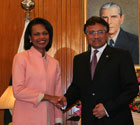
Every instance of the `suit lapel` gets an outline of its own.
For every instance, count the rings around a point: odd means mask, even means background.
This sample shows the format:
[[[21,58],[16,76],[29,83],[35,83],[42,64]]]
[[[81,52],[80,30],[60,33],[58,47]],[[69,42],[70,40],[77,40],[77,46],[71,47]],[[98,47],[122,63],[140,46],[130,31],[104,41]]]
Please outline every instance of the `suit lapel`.
[[[126,36],[124,31],[122,31],[124,30],[120,28],[120,31],[116,40],[115,46],[113,47],[118,48],[125,48],[128,43],[127,42],[127,37],[124,36]]]
[[[101,69],[105,67],[106,63],[111,59],[111,51],[110,53],[111,48],[111,46],[110,48],[107,44],[107,46],[103,52],[97,64],[95,71],[95,75],[94,78],[96,76]]]
[[[88,77],[89,75],[91,80],[91,68],[90,59],[91,51],[89,51],[86,53],[85,60],[85,64],[86,68],[84,68],[88,71],[86,71],[87,75]]]

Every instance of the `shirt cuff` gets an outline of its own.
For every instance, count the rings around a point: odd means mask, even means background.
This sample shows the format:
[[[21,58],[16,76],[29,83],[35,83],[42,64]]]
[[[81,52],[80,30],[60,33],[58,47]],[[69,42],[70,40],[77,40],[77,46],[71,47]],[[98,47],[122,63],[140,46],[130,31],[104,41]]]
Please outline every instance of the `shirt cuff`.
[[[109,115],[106,109],[104,107],[105,112],[107,117],[109,117]]]
[[[42,93],[40,93],[37,99],[37,104],[41,102],[41,101],[44,97],[44,94]]]
[[[63,123],[62,118],[56,118],[55,121],[55,123],[61,123],[62,124]]]
[[[66,109],[67,106],[62,107],[60,108],[62,111]]]

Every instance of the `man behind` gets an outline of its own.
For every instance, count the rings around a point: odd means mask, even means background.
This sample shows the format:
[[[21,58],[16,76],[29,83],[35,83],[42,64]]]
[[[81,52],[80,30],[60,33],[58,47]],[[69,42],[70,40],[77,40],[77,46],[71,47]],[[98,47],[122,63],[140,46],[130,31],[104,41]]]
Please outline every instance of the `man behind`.
[[[73,104],[78,100],[81,100],[82,104],[82,125],[133,125],[133,121],[130,109],[129,104],[138,93],[138,85],[136,76],[132,60],[130,55],[128,51],[116,48],[113,48],[107,45],[108,34],[109,28],[108,24],[100,17],[92,17],[88,19],[84,27],[84,31],[88,42],[91,47],[89,51],[82,53],[74,57],[73,76],[73,80],[65,95],[59,98],[57,106],[67,106],[67,108]],[[97,66],[95,64],[97,60]],[[94,68],[92,66],[94,62]],[[92,70],[95,69],[95,71]]]
[[[101,6],[100,11],[100,15],[109,25],[109,35],[108,44],[116,48],[121,48],[129,51],[132,57],[134,65],[135,64],[139,64],[139,51],[138,36],[135,35],[127,32],[123,30],[120,26],[123,22],[124,20],[124,15],[123,15],[121,7],[117,4],[115,3],[109,2],[111,3],[107,3]]]

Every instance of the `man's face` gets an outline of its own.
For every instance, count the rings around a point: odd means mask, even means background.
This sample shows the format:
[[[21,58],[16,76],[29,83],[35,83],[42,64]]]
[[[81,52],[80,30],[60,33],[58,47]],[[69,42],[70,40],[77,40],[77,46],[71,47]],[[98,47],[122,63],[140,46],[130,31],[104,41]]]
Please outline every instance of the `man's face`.
[[[110,36],[114,37],[119,30],[120,29],[120,25],[122,24],[124,19],[124,15],[120,16],[118,9],[118,8],[113,7],[113,8],[106,9],[102,9],[101,16],[109,25],[109,36]]]
[[[108,34],[107,34],[103,25],[97,23],[94,25],[88,26],[86,30],[87,34],[86,35],[87,40],[89,45],[94,48],[97,49],[103,46],[103,44],[104,46],[108,38]]]

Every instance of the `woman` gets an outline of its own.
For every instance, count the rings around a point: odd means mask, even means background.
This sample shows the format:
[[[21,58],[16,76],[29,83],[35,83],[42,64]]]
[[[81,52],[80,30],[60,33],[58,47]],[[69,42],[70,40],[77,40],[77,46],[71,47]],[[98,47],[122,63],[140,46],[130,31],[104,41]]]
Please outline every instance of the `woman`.
[[[51,25],[47,20],[40,18],[35,18],[29,23],[25,32],[24,41],[24,49],[27,50],[23,52],[15,55],[13,63],[12,73],[13,79],[13,87],[14,95],[16,99],[13,111],[13,125],[60,125],[62,122],[62,112],[58,109],[53,105],[57,103],[57,96],[58,96],[62,95],[61,88],[60,68],[59,65],[58,61],[51,57],[47,54],[46,53],[51,47],[52,43],[53,31],[53,29]]]

